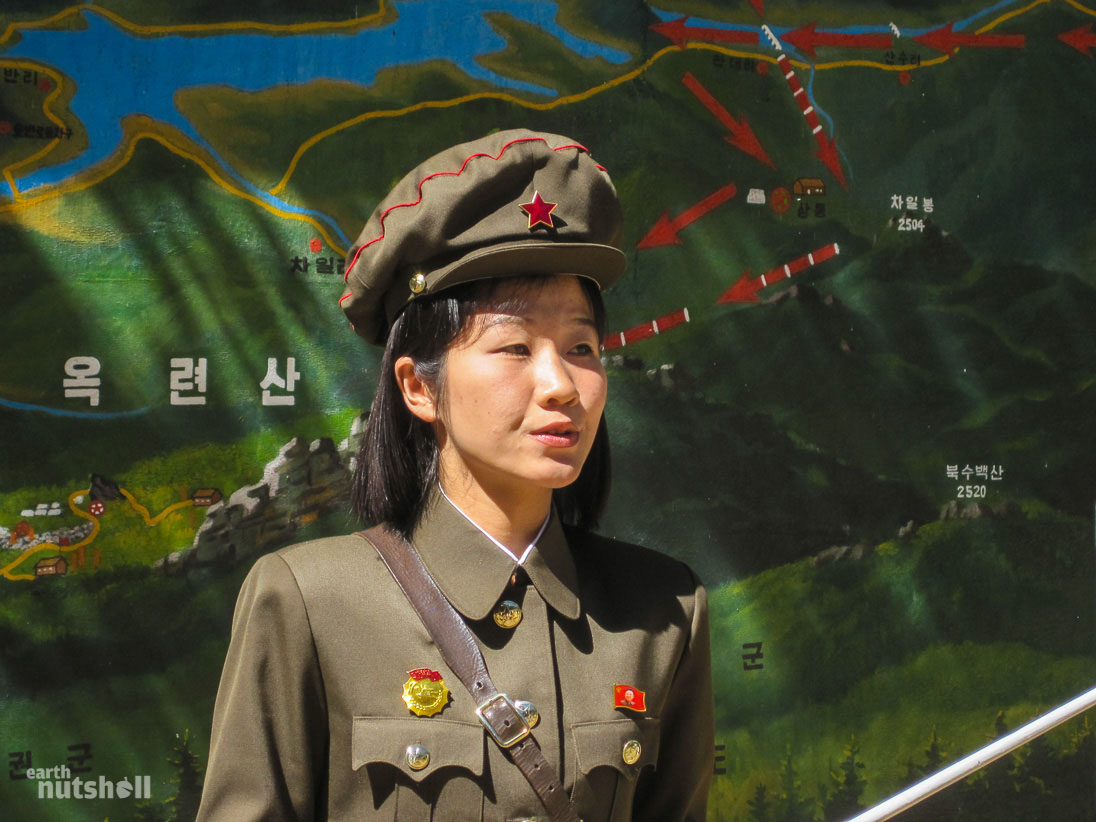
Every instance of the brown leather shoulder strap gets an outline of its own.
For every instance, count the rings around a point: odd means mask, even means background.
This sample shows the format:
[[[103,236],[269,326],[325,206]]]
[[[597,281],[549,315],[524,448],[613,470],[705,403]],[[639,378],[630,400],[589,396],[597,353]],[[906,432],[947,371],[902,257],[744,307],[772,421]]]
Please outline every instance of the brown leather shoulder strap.
[[[471,631],[438,587],[413,546],[395,532],[382,525],[358,533],[373,545],[420,618],[448,666],[468,690],[477,706],[476,713],[495,742],[505,749],[533,788],[554,822],[581,822],[558,777],[544,757],[531,733],[530,727],[507,695],[497,690],[488,672],[484,658]]]

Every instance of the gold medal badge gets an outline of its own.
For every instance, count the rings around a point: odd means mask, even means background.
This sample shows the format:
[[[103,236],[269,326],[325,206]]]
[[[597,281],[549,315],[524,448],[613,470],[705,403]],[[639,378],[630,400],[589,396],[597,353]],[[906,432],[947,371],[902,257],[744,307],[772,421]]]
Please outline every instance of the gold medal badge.
[[[403,699],[409,710],[419,716],[432,716],[442,711],[448,704],[450,693],[440,672],[425,668],[420,668],[409,672],[409,678],[403,687]]]

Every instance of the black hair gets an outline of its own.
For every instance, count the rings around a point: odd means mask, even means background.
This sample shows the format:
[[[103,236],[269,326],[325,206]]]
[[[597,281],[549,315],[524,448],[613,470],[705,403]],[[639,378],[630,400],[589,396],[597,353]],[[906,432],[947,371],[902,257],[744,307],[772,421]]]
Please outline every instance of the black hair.
[[[381,364],[377,389],[359,451],[351,490],[354,512],[364,525],[385,523],[409,538],[438,476],[438,444],[432,427],[409,412],[395,378],[394,363],[404,355],[414,360],[416,375],[438,395],[444,381],[445,360],[449,348],[471,330],[473,315],[482,312],[519,313],[528,303],[531,289],[542,287],[553,274],[479,280],[455,286],[434,296],[411,301],[395,319],[390,330]],[[589,454],[575,482],[553,491],[553,502],[562,523],[586,529],[595,529],[606,502],[610,483],[610,456],[608,432],[603,414]],[[577,277],[591,306],[599,340],[605,335],[605,309],[597,284],[586,277]],[[502,285],[520,282],[521,287],[503,289]]]

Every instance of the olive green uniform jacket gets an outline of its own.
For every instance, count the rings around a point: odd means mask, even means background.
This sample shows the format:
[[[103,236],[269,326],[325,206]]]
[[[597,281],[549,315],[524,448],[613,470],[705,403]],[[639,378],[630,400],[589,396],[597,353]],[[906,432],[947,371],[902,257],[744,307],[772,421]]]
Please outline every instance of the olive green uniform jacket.
[[[441,820],[547,820],[548,816],[519,770],[487,735],[464,688],[449,669],[374,548],[359,534],[294,545],[259,559],[243,584],[235,611],[231,642],[218,694],[199,822],[240,822],[286,820]],[[496,686],[512,698],[531,701],[541,714],[533,735],[586,822],[703,820],[714,755],[709,645],[705,592],[688,567],[664,555],[561,526],[554,514],[522,569],[441,497],[435,494],[412,538],[431,574],[476,635]],[[437,715],[421,717],[411,713],[401,697],[410,672],[424,667],[441,674],[451,693],[447,706]],[[519,603],[524,617],[514,629],[500,628],[492,619],[493,608],[504,598]],[[613,707],[615,684],[644,692],[645,711]],[[406,750],[416,744],[430,756],[426,768],[411,769]]]

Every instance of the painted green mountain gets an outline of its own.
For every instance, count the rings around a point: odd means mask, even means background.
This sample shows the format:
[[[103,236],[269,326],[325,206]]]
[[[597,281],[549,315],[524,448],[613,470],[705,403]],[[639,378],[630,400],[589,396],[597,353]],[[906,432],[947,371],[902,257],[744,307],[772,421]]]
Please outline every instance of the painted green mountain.
[[[911,753],[925,748],[934,732],[953,760],[985,744],[998,710],[1011,728],[1089,688],[1096,674],[1096,625],[1091,605],[1094,553],[1076,549],[1091,540],[1088,522],[1030,506],[1001,518],[939,522],[924,527],[908,539],[884,543],[869,557],[821,564],[804,561],[774,569],[716,591],[712,596],[713,646],[724,650],[714,658],[719,738],[726,746],[726,775],[716,779],[722,819],[746,818],[746,800],[762,782],[776,795],[781,785],[781,763],[790,748],[805,793],[821,800],[844,747],[854,738],[866,770],[865,804],[875,803],[906,784]],[[1068,731],[1051,737],[1054,748],[1067,748]],[[760,643],[761,659],[748,658],[754,649],[746,643]],[[1084,762],[1093,763],[1091,745]]]

